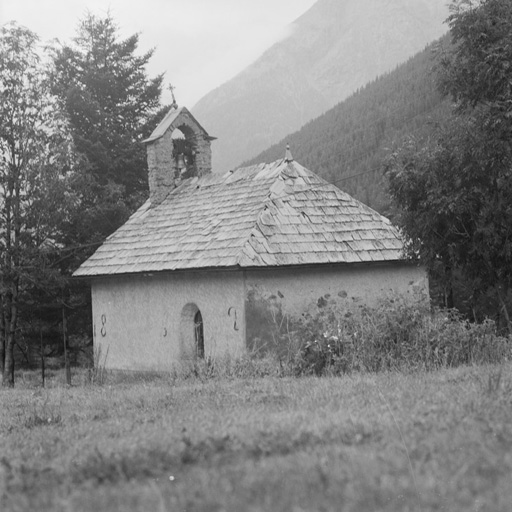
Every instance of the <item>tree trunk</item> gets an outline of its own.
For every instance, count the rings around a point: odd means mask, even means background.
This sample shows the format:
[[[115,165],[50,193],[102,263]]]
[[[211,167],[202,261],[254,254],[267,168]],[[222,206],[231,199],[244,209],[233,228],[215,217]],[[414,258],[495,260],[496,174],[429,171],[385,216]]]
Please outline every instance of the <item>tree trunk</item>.
[[[39,317],[39,323],[40,345],[40,352],[41,368],[42,386],[44,389],[45,385],[45,364],[44,349],[43,338],[42,327],[41,314]]]
[[[4,275],[4,284],[7,288],[4,305],[5,347],[5,366],[2,381],[3,387],[14,387],[14,369],[15,365],[14,354],[15,339],[18,320],[19,268],[20,264],[20,239],[22,219],[21,215],[20,184],[20,169],[13,164],[9,178],[5,200],[6,229]]]
[[[448,290],[446,298],[446,306],[448,309],[452,309],[455,307],[454,304],[454,300],[453,287],[450,279],[450,281],[448,285]]]
[[[67,323],[66,309],[64,292],[63,291],[62,310],[62,328],[63,338],[64,358],[65,366],[66,382],[68,386],[71,386],[71,373],[69,363],[68,352]]]
[[[15,335],[17,323],[18,310],[17,305],[17,289],[18,285],[17,280],[14,280],[13,285],[13,293],[9,293],[5,304],[8,315],[5,319],[5,366],[3,374],[2,385],[5,387],[14,387],[14,357]]]
[[[1,306],[0,315],[0,374],[3,376],[5,368],[5,348],[6,350],[5,341],[6,340],[5,333],[4,317],[3,304],[3,298],[4,297],[0,296],[0,308]]]
[[[5,369],[5,338],[2,331],[2,334],[0,334],[0,372],[3,376]]]
[[[445,293],[444,294],[445,307],[448,309],[453,309],[454,307],[453,281],[453,275],[452,270],[450,266],[445,266],[446,284],[444,288]]]
[[[5,353],[5,365],[3,374],[2,385],[5,387],[14,387],[14,336],[10,333],[9,333],[6,340]]]

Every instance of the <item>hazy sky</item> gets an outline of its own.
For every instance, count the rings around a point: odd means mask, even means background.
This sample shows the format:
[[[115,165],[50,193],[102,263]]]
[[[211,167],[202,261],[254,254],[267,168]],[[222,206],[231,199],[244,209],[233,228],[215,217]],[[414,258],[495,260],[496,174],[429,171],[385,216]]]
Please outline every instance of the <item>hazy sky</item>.
[[[150,76],[165,72],[165,82],[174,84],[177,103],[190,107],[206,93],[226,81],[250,63],[274,42],[285,35],[287,26],[314,4],[316,0],[84,0],[0,0],[0,25],[13,20],[37,33],[43,41],[57,38],[61,41],[69,41],[75,32],[78,21],[87,11],[101,16],[109,11],[118,24],[121,36],[125,37],[140,32],[140,53],[153,47],[157,48],[148,68]]]

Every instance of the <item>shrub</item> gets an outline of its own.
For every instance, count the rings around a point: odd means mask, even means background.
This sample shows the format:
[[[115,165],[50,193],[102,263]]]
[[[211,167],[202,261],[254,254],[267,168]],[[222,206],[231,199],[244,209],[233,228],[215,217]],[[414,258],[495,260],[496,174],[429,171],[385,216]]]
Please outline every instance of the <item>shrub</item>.
[[[493,321],[487,320],[480,324],[470,323],[454,311],[429,311],[426,305],[406,303],[403,298],[383,300],[374,307],[351,305],[342,308],[338,305],[326,305],[315,316],[305,315],[294,333],[301,338],[301,348],[295,359],[295,372],[300,375],[329,373],[336,374],[360,370],[364,371],[433,369],[464,364],[495,363],[509,359],[511,354],[510,339],[499,335]]]

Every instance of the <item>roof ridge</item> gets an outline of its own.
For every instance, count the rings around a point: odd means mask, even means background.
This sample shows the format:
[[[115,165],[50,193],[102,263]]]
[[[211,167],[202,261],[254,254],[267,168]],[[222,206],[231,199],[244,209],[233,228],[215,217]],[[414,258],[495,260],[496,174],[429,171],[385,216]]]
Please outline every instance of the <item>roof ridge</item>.
[[[248,247],[250,247],[255,256],[259,256],[258,254],[250,244],[251,239],[254,235],[255,230],[259,232],[263,238],[266,238],[259,227],[259,221],[260,217],[267,207],[269,200],[272,201],[270,194],[270,190],[277,180],[281,177],[281,173],[279,173],[272,182],[269,186],[269,192],[265,200],[261,204],[259,211],[255,216],[253,224],[248,231],[248,236],[244,244],[240,248],[235,258],[237,266],[242,266],[243,261],[244,257],[254,260],[248,252]]]
[[[283,195],[273,195],[272,189],[280,179],[283,179],[283,175],[290,166],[299,168],[300,173],[298,177],[303,173],[312,178],[324,181],[326,185],[330,185],[325,180],[306,168],[294,161],[287,161],[286,158],[282,158],[266,165],[271,166],[276,165],[278,168],[284,164],[287,166],[281,168],[269,188],[269,192],[266,198],[262,203],[260,210],[255,217],[253,226],[252,226],[246,241],[241,247],[239,252],[236,257],[237,265],[242,266],[244,257],[254,260],[254,256],[261,256],[251,245],[251,239],[254,235],[255,230],[259,233],[264,240],[263,246],[267,245],[265,236],[260,226],[262,220],[262,216],[268,208],[269,203],[274,204],[277,209],[280,209],[277,203],[290,195],[290,190]],[[292,189],[291,193],[295,193],[305,191],[311,189],[308,187],[303,190],[298,190]],[[279,187],[282,190],[286,190],[286,183]],[[291,208],[296,211],[296,208],[288,204],[288,208]],[[286,177],[291,178],[292,176],[289,175]]]
[[[302,171],[312,177],[317,181],[323,182],[322,186],[326,186],[333,190],[342,195],[353,204],[373,214],[378,216],[387,223],[391,225],[391,221],[386,217],[373,208],[361,201],[356,198],[333,183],[329,182],[322,177],[298,163],[294,161],[295,162],[290,162],[300,167]],[[311,187],[315,189],[315,186]]]

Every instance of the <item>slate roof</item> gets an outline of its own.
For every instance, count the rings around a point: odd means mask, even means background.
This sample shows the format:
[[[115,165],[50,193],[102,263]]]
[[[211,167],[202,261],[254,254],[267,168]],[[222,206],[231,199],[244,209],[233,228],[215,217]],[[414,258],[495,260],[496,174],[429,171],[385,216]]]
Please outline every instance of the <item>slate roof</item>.
[[[222,175],[212,174],[185,180],[159,204],[152,207],[149,200],[89,258],[73,275],[82,277],[190,269],[247,267],[266,267],[311,264],[395,261],[401,259],[403,245],[398,232],[387,219],[297,163],[284,159],[268,164],[262,164],[230,171]]]

